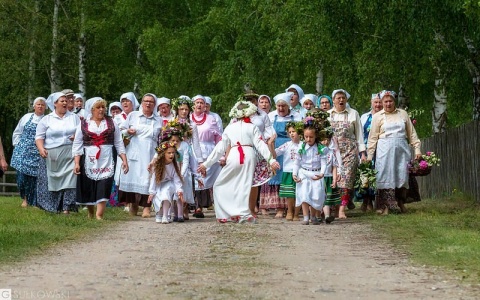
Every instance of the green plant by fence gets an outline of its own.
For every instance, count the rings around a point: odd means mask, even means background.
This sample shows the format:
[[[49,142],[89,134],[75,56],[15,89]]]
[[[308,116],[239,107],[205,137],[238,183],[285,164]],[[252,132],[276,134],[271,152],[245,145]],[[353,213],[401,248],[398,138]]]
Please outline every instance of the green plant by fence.
[[[472,197],[478,202],[480,202],[480,190],[479,175],[480,163],[479,159],[480,149],[480,121],[475,121],[456,128],[450,129],[447,132],[422,140],[422,152],[434,151],[441,160],[439,167],[433,167],[431,174],[425,177],[417,177],[422,197],[431,197],[443,195],[449,195],[457,191],[462,192]]]

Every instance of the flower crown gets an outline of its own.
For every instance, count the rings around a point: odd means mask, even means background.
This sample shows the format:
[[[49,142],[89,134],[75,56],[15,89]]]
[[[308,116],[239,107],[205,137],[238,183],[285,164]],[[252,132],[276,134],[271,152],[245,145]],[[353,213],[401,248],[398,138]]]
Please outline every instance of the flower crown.
[[[231,118],[241,119],[242,118],[249,117],[254,114],[257,113],[257,107],[252,103],[248,101],[238,101],[231,110],[229,114]]]
[[[315,111],[310,111],[306,113],[307,118],[308,117],[310,116],[317,120],[327,120],[328,116],[329,118],[329,113],[326,112],[321,110],[313,110]]]
[[[302,135],[303,133],[304,126],[303,122],[299,121],[288,121],[285,128],[287,129],[291,127],[293,127],[299,135]]]
[[[155,148],[156,152],[160,155],[164,153],[168,148],[175,148],[176,150],[176,146],[174,142],[167,141],[159,144],[159,146]]]
[[[187,122],[186,120],[180,119],[174,119],[172,120],[167,122],[162,128],[161,139],[164,140],[168,139],[173,135],[177,135],[181,137],[182,138],[186,138],[188,139],[192,137],[192,131],[190,126]]]
[[[176,111],[177,110],[179,106],[187,104],[191,112],[193,109],[193,105],[194,105],[192,101],[185,98],[173,98],[171,101],[172,105],[172,109]]]

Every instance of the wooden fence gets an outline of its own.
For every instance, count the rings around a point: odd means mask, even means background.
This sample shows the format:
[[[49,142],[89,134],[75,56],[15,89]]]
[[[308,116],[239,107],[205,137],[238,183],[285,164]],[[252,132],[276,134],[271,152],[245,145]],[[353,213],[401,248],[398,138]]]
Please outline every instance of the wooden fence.
[[[16,182],[16,171],[6,171],[2,178],[0,180],[0,196],[17,196],[19,195]]]
[[[447,131],[447,132],[422,140],[422,152],[434,151],[441,160],[439,167],[434,167],[430,175],[423,177],[417,177],[421,195],[428,198],[437,196],[450,195],[455,191],[462,192],[470,196],[478,202],[480,202],[480,185],[479,181],[480,170],[480,121],[473,122]]]

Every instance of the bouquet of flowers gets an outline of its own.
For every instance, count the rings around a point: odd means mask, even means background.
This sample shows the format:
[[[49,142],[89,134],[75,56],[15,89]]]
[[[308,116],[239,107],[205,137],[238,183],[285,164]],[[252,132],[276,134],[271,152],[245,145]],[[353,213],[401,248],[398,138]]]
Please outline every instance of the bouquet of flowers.
[[[422,155],[420,159],[416,160],[416,159],[411,160],[408,164],[408,169],[410,174],[414,176],[424,176],[429,175],[433,166],[440,166],[440,160],[436,155],[434,152],[430,152],[426,152],[426,154]]]
[[[359,164],[356,174],[355,182],[354,186],[358,189],[360,193],[365,193],[368,188],[376,189],[376,175],[377,171],[375,170],[371,161],[367,161]]]

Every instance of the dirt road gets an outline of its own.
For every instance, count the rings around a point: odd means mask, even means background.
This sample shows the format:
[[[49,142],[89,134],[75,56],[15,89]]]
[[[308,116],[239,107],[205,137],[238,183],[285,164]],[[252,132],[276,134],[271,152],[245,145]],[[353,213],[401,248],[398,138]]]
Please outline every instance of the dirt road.
[[[56,247],[17,265],[1,268],[0,289],[11,289],[12,299],[225,299],[233,298],[248,299],[423,299],[476,299],[480,292],[478,288],[458,284],[454,278],[431,268],[414,266],[408,262],[408,258],[374,237],[368,225],[360,224],[353,219],[335,222],[331,225],[307,226],[270,218],[261,218],[259,224],[218,224],[210,211],[204,219],[193,219],[184,223],[156,224],[153,218],[147,219],[135,218],[88,239]]]

